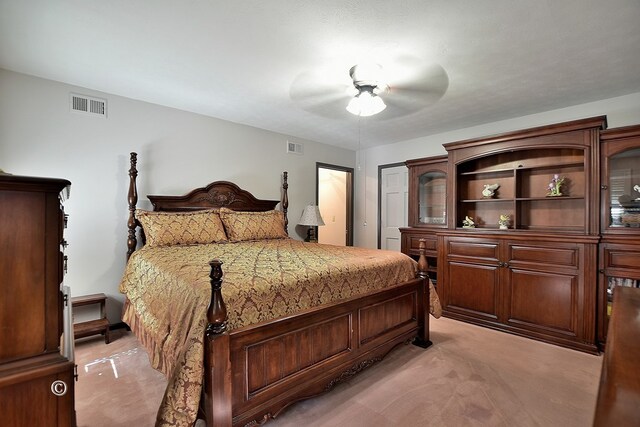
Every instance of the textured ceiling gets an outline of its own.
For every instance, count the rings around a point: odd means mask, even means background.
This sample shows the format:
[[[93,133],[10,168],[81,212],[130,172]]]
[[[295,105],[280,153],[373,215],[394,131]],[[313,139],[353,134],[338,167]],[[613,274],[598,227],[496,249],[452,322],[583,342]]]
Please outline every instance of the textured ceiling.
[[[358,145],[358,119],[340,108],[335,114],[324,114],[297,99],[292,88],[301,75],[319,72],[333,80],[326,86],[349,83],[348,69],[357,62],[372,61],[391,69],[405,57],[443,69],[448,79],[445,95],[428,100],[425,107],[412,113],[379,115],[362,120],[362,146],[385,144],[455,129],[622,95],[640,91],[640,2],[636,0],[480,0],[476,1],[374,0],[326,0],[322,2],[291,0],[252,1],[86,0],[0,0],[0,67],[19,72],[198,113],[308,139],[355,149]]]

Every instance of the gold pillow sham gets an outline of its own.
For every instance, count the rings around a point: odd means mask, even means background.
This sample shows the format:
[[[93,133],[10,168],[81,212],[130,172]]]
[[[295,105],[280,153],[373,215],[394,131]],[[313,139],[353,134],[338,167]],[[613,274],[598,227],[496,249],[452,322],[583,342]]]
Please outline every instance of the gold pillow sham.
[[[274,210],[263,212],[235,211],[225,208],[220,208],[220,217],[225,228],[229,241],[236,242],[252,240],[275,239],[280,239],[289,238],[284,228],[284,214],[280,211]]]
[[[185,212],[153,212],[137,209],[136,217],[142,225],[148,246],[162,246],[188,244],[202,244],[224,242],[228,241],[218,210],[213,209]]]

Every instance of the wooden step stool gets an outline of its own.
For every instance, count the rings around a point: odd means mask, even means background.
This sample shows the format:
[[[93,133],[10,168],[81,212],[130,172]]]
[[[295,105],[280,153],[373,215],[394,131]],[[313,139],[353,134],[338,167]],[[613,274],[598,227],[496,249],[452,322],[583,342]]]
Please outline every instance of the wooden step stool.
[[[110,341],[109,334],[109,322],[106,316],[105,304],[106,302],[106,295],[102,293],[83,296],[71,297],[72,308],[82,306],[96,304],[100,304],[100,318],[93,320],[81,322],[74,324],[74,338],[79,338],[99,334],[104,335],[105,342],[107,345]]]

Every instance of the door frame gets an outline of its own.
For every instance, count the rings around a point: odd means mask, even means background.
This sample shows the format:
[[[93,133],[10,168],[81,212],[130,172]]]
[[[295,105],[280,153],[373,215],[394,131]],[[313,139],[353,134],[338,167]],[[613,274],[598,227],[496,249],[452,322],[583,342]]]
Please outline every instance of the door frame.
[[[382,196],[382,173],[383,169],[391,168],[395,167],[404,166],[406,167],[406,162],[398,162],[396,163],[386,164],[378,166],[378,179],[377,214],[377,249],[381,249],[381,238],[382,216]]]
[[[347,229],[346,238],[346,246],[353,246],[354,232],[353,226],[354,222],[354,168],[324,163],[320,162],[316,162],[316,196],[315,201],[317,207],[319,200],[319,169],[327,169],[345,172],[347,173],[346,186],[346,217],[347,215],[346,222]]]

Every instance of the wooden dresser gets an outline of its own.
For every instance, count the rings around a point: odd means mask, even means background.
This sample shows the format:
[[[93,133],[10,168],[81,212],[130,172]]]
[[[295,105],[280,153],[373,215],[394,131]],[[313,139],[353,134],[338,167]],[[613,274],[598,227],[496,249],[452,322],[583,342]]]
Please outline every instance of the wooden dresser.
[[[61,337],[63,329],[63,307],[65,303],[60,288],[65,268],[63,229],[65,225],[65,217],[61,204],[61,193],[71,185],[68,180],[7,175],[0,175],[0,306],[0,411],[3,426],[75,426],[74,397],[74,364],[61,353]]]

